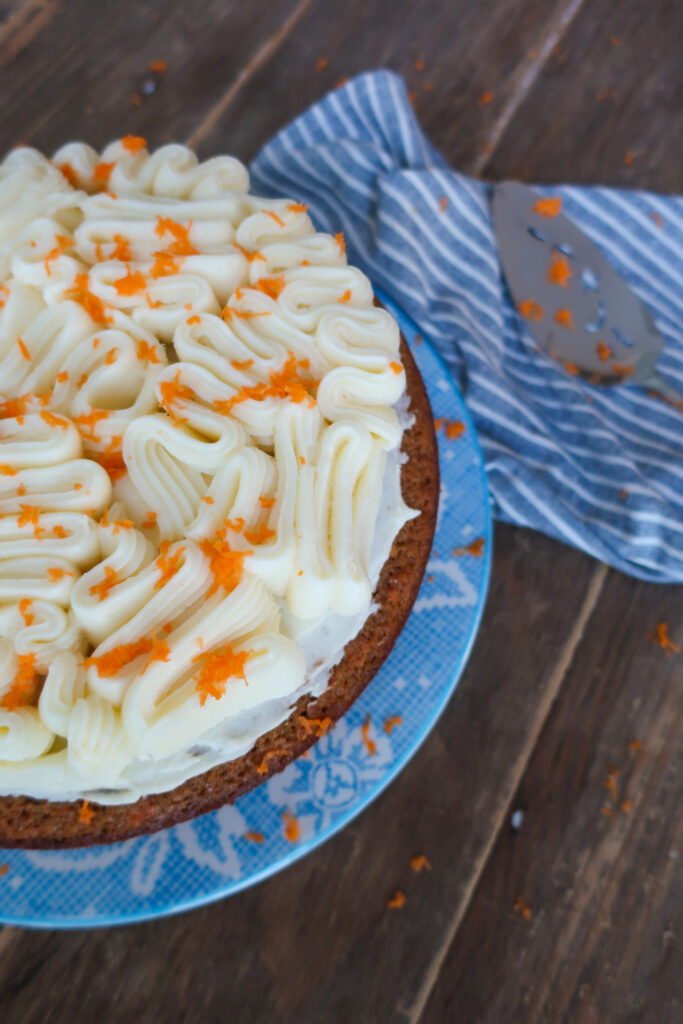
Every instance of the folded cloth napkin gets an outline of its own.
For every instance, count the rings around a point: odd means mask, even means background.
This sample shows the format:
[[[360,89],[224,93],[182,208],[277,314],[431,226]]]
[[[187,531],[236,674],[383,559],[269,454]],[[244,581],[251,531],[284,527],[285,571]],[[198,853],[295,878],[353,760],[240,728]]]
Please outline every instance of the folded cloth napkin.
[[[401,79],[388,71],[361,74],[313,106],[271,139],[251,165],[253,186],[265,194],[292,196],[306,204],[319,229],[345,234],[350,259],[407,312],[441,353],[461,388],[479,433],[496,518],[547,533],[637,577],[660,582],[683,582],[683,413],[635,388],[600,389],[570,375],[556,361],[538,352],[504,285],[489,208],[490,186],[453,171],[422,134]],[[666,344],[658,365],[666,381],[683,393],[683,199],[604,188],[563,186],[539,191],[563,197],[563,210],[594,242],[652,312]]]

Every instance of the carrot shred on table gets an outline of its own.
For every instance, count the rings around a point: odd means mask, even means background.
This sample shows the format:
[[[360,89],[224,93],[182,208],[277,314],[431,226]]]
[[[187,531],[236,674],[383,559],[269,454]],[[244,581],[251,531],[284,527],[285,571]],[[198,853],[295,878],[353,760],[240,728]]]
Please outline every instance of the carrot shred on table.
[[[624,163],[629,167],[633,162],[635,154],[632,150],[627,150],[624,154]]]
[[[5,863],[0,865],[0,877],[2,877],[8,873],[10,869],[10,865],[7,863]]]
[[[532,212],[542,217],[550,219],[559,215],[562,208],[562,198],[558,196],[541,198],[532,205]]]
[[[653,221],[658,228],[661,229],[664,227],[664,220],[662,216],[657,212],[652,211],[648,215]]]
[[[667,656],[671,653],[680,653],[681,649],[679,645],[673,642],[668,635],[668,626],[666,622],[658,622],[655,626],[655,630],[654,634],[647,634],[648,639],[658,644],[665,652]]]
[[[602,806],[600,809],[600,813],[607,817],[613,817],[613,809],[607,806]]]
[[[321,56],[316,59],[315,64],[315,70],[319,72],[323,70],[327,67],[328,63],[328,58]]]
[[[421,59],[417,59],[414,64],[415,70],[420,71],[421,71],[425,69],[425,61]]]
[[[156,60],[151,62],[149,66],[149,70],[154,73],[164,73],[167,69],[168,65],[165,60]]]
[[[628,799],[621,802],[621,809],[627,813],[630,813],[632,809],[632,800]]]
[[[416,873],[420,873],[425,870],[430,871],[432,870],[432,866],[425,854],[420,854],[412,858],[410,862],[411,869]]]
[[[402,724],[403,720],[402,716],[398,715],[394,715],[386,718],[383,724],[383,729],[388,736],[398,725]]]
[[[387,908],[392,909],[401,909],[404,905],[406,901],[405,895],[402,891],[398,890],[387,902]]]
[[[365,719],[363,724],[361,727],[361,735],[362,741],[365,746],[369,756],[375,756],[377,750],[375,741],[371,739],[369,732],[371,724],[371,717],[369,713]]]
[[[490,104],[494,100],[494,95],[493,91],[486,91],[480,95],[478,101],[478,105],[482,106]]]
[[[513,911],[521,915],[527,922],[531,920],[532,916],[532,911],[524,899],[520,896],[515,901],[513,905]]]

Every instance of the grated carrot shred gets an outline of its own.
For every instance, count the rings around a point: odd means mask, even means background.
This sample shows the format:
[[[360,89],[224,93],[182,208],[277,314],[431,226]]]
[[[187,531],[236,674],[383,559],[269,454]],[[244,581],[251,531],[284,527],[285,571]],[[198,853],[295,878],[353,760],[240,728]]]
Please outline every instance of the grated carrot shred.
[[[519,313],[523,318],[532,320],[539,323],[543,318],[544,314],[544,308],[533,299],[527,299],[518,304],[517,308]]]
[[[246,251],[241,245],[234,241],[233,245],[244,257],[249,264],[256,260],[266,261],[266,257],[261,253],[257,251]]]
[[[202,654],[197,655],[193,660],[203,662],[196,680],[196,686],[200,701],[200,705],[204,706],[209,695],[218,700],[225,692],[227,682],[232,679],[242,679],[246,684],[245,667],[247,659],[253,652],[249,650],[235,653],[228,642],[222,647],[218,648],[206,655]]]
[[[368,713],[361,728],[361,735],[362,741],[366,748],[369,756],[375,756],[376,752],[376,744],[370,737],[369,733],[371,722],[371,717]]]
[[[89,290],[89,277],[87,272],[76,275],[73,286],[65,291],[64,297],[69,298],[81,305],[95,321],[102,323],[111,322],[111,317],[107,312],[107,307],[100,299]]]
[[[572,314],[570,310],[566,308],[558,308],[553,317],[555,323],[569,330],[574,330],[574,326]]]
[[[425,854],[420,854],[412,858],[410,862],[411,869],[416,873],[420,873],[425,870],[430,871],[432,870],[432,866]]]
[[[63,163],[65,164],[57,165],[58,169],[66,179],[71,186],[76,189],[80,188],[77,174],[72,166],[68,163]]]
[[[477,557],[481,557],[484,551],[485,541],[483,537],[479,537],[466,546],[453,549],[453,555],[456,557],[468,554]]]
[[[232,360],[230,364],[233,368],[241,372],[245,371],[253,365],[254,361],[253,359],[248,359],[243,361]]]
[[[114,282],[114,286],[118,295],[125,296],[133,296],[144,290],[147,286],[146,280],[141,271],[132,272],[129,265],[126,275]]]
[[[532,207],[532,212],[542,217],[549,219],[556,217],[560,214],[562,207],[562,200],[560,196],[541,198],[534,203]]]
[[[261,495],[259,498],[259,502],[262,507],[267,509],[272,507],[275,503],[276,499],[274,496],[270,497],[265,496]]]
[[[648,639],[659,645],[665,652],[667,656],[671,653],[681,653],[681,647],[670,639],[668,632],[668,626],[666,622],[658,622],[655,626],[655,630],[654,634],[648,634]]]
[[[275,300],[279,297],[286,284],[284,273],[275,277],[269,277],[261,278],[255,286],[255,289],[264,293]]]
[[[276,531],[270,528],[264,523],[259,526],[249,529],[244,529],[244,537],[248,542],[256,545],[263,544],[276,535]]]
[[[390,909],[401,909],[404,905],[406,901],[405,895],[402,891],[398,890],[388,901],[386,906]]]
[[[205,539],[200,542],[200,548],[209,561],[209,567],[213,577],[213,583],[207,596],[211,596],[220,586],[230,593],[237,585],[242,577],[244,559],[251,551],[234,551],[225,539],[226,528],[222,528],[217,534],[215,540]]]
[[[154,588],[156,590],[160,589],[167,584],[180,568],[180,560],[185,551],[184,547],[177,548],[170,556],[167,553],[170,546],[170,541],[162,541],[160,548],[160,554],[155,563],[160,572],[159,578],[155,581]]]
[[[89,589],[89,593],[97,596],[99,601],[103,601],[109,592],[119,581],[117,573],[112,566],[104,566],[104,578],[98,583],[92,585]]]
[[[561,254],[553,253],[550,265],[547,272],[547,282],[558,286],[566,288],[570,279],[574,276],[567,257]]]
[[[136,153],[147,146],[147,141],[142,137],[138,137],[131,135],[127,135],[121,139],[121,143],[126,150],[132,154]]]
[[[56,582],[66,576],[74,576],[73,572],[64,569],[60,567],[51,567],[47,569],[47,576],[51,582]]]
[[[13,711],[26,703],[26,699],[31,694],[36,680],[35,665],[36,656],[33,652],[29,654],[17,654],[18,667],[9,690],[3,695],[0,704],[9,711]]]
[[[173,241],[162,251],[164,256],[183,256],[197,254],[198,251],[189,239],[189,234],[192,227],[192,220],[185,226],[170,218],[157,216],[157,223],[154,230],[159,237],[169,234],[173,237]]]
[[[269,216],[281,227],[285,227],[285,223],[280,216],[273,211],[263,211]]]
[[[521,915],[526,922],[530,921],[532,917],[532,913],[530,908],[522,897],[518,897],[513,905],[513,911]]]
[[[386,718],[383,726],[385,733],[390,734],[396,726],[402,724],[403,720],[402,716],[398,715]]]
[[[20,336],[17,336],[17,343],[23,358],[31,362],[31,355],[23,340]]]
[[[288,210],[295,213],[301,212],[305,212],[308,210],[308,206],[302,203],[298,202],[296,203],[288,204]]]
[[[153,344],[148,342],[141,338],[137,343],[137,355],[138,359],[146,361],[152,364],[159,365],[161,361]]]
[[[299,716],[299,721],[308,736],[313,732],[319,738],[325,735],[331,728],[333,723],[331,718],[327,716],[323,718],[309,718],[305,716]]]
[[[79,820],[89,826],[94,816],[94,812],[87,800],[83,800],[79,812]]]
[[[18,474],[18,470],[6,464],[0,464],[0,476],[14,476]]]
[[[32,600],[29,598],[23,598],[18,605],[18,610],[24,621],[25,626],[28,627],[32,625],[34,621],[34,615],[30,610],[32,606]]]
[[[285,838],[290,842],[295,842],[299,840],[301,836],[301,832],[299,823],[296,817],[291,813],[287,811],[282,811],[282,817],[284,824],[284,830]]]
[[[60,524],[53,526],[52,535],[60,539],[66,539],[67,535],[65,528]]]
[[[242,839],[260,844],[264,843],[265,837],[262,832],[250,830],[243,834]]]
[[[100,185],[104,188],[106,188],[110,174],[115,166],[115,162],[104,162],[100,161],[95,167],[93,171],[93,181],[96,185]]]

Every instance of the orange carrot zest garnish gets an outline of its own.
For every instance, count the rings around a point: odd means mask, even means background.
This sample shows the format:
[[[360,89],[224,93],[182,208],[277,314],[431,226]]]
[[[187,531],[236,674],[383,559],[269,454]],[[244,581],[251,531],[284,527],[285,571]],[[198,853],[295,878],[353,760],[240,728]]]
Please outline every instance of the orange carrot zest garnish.
[[[401,909],[404,905],[406,901],[405,894],[399,890],[388,900],[387,905],[388,909]]]
[[[196,254],[197,250],[190,241],[189,235],[192,225],[192,220],[185,226],[169,218],[158,216],[155,232],[160,238],[169,233],[174,239],[162,252],[167,256],[183,256]]]
[[[203,662],[196,681],[196,687],[199,694],[200,704],[203,706],[209,696],[218,699],[224,694],[228,680],[233,679],[242,679],[246,684],[245,664],[252,651],[233,652],[229,643],[213,651],[207,655],[200,654],[192,660]]]
[[[263,211],[275,221],[280,227],[284,227],[285,223],[282,218],[273,211]]]
[[[71,165],[67,163],[61,165],[57,165],[59,170],[73,188],[78,189],[79,185],[77,174]]]
[[[332,721],[330,717],[318,718],[309,718],[305,716],[299,716],[299,721],[308,736],[313,732],[319,738],[325,735],[332,726]]]
[[[73,286],[64,293],[65,297],[70,299],[82,305],[88,314],[96,321],[102,323],[110,322],[111,318],[107,313],[106,305],[99,298],[89,291],[89,278],[87,273],[76,274]]]
[[[115,166],[115,162],[111,162],[107,163],[103,162],[99,162],[95,167],[93,173],[93,182],[96,184],[106,188],[110,174]]]
[[[385,733],[390,734],[396,726],[400,725],[403,721],[402,716],[398,715],[386,718],[383,726]]]
[[[18,605],[18,610],[24,621],[25,626],[28,627],[32,625],[35,618],[30,610],[33,601],[29,598],[23,598]]]
[[[110,590],[119,582],[117,574],[112,566],[104,566],[104,577],[100,582],[93,585],[89,588],[89,592],[93,595],[97,595],[100,602],[104,600]]]
[[[308,210],[308,206],[301,203],[293,203],[288,205],[288,210],[295,213],[301,212],[305,212]]]
[[[605,362],[609,360],[613,354],[611,349],[602,339],[596,343],[596,352],[601,362]]]
[[[17,343],[23,358],[29,361],[31,360],[31,355],[23,340],[20,336],[17,336]]]
[[[247,251],[242,246],[235,242],[233,244],[236,249],[244,256],[248,263],[250,263],[256,260],[266,261],[266,257],[261,253],[257,251]]]
[[[152,364],[160,364],[161,361],[153,345],[143,339],[142,339],[137,342],[137,353],[138,359],[146,361]]]
[[[284,274],[274,277],[261,278],[255,286],[256,289],[261,291],[276,301],[286,284]]]
[[[18,654],[17,659],[18,667],[10,688],[1,698],[0,705],[8,710],[13,711],[25,704],[33,689],[36,680],[35,669],[36,654],[28,654],[24,655]]]
[[[144,138],[130,135],[127,135],[121,139],[122,146],[131,153],[134,154],[148,145]]]
[[[160,554],[155,563],[160,572],[160,576],[156,581],[154,585],[155,590],[160,589],[167,584],[172,577],[177,573],[180,567],[180,560],[185,551],[184,547],[177,548],[171,556],[167,554],[170,543],[167,541],[162,541],[160,548]]]

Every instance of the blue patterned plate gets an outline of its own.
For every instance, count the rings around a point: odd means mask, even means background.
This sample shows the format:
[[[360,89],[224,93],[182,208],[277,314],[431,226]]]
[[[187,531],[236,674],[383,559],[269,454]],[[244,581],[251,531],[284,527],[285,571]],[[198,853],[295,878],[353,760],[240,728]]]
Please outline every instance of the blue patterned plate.
[[[382,298],[398,319],[427,386],[435,417],[463,422],[466,428],[461,437],[448,439],[443,428],[439,431],[441,502],[433,551],[415,607],[386,664],[344,718],[304,756],[237,803],[160,833],[113,845],[69,851],[0,851],[0,922],[27,926],[57,928],[111,925],[160,917],[212,902],[271,876],[326,841],[376,798],[413,756],[434,725],[455,688],[469,654],[481,618],[489,577],[492,536],[489,502],[481,453],[465,405],[440,359],[418,336],[415,327],[387,298]],[[293,842],[285,835],[287,815],[295,815],[301,835]],[[372,756],[360,731],[369,714]],[[388,732],[383,724],[398,715],[402,721]]]

